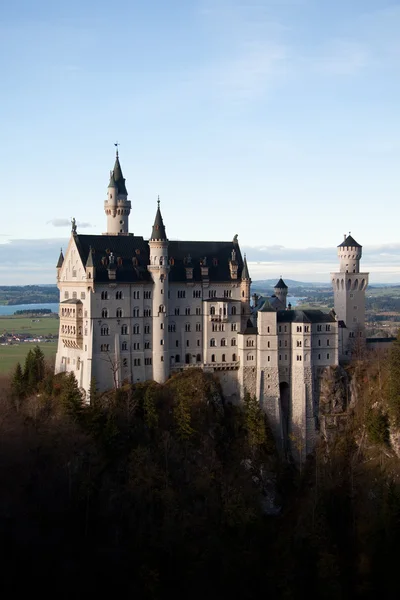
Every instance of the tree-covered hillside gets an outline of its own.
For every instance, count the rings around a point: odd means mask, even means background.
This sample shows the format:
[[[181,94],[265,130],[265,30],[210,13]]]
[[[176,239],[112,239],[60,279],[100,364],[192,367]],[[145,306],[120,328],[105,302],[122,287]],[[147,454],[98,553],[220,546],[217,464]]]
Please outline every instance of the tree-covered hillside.
[[[164,386],[149,382],[98,395],[93,381],[90,406],[84,406],[74,377],[49,373],[39,350],[31,351],[24,366],[18,366],[11,381],[2,380],[0,411],[0,524],[4,553],[1,585],[15,595],[40,590],[40,597],[83,598],[107,595],[143,598],[282,598],[397,598],[397,565],[400,541],[400,504],[397,429],[400,418],[400,339],[388,361],[378,355],[361,358],[349,368],[347,388],[333,372],[325,387],[323,420],[330,422],[330,429],[321,425],[321,443],[300,472],[293,464],[278,459],[266,419],[254,399],[247,396],[242,408],[225,405],[217,381],[195,368],[171,378]],[[341,403],[336,400],[348,390],[352,394]]]

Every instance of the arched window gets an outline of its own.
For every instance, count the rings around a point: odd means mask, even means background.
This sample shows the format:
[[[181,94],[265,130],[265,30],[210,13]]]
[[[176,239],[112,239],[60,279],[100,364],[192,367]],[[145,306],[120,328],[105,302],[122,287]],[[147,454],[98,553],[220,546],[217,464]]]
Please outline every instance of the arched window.
[[[222,354],[222,362],[226,362],[225,354]]]
[[[102,318],[108,318],[108,310],[104,308],[102,310]]]
[[[175,357],[175,362],[178,363],[180,362],[180,356],[178,353]]]
[[[73,292],[72,297],[74,298],[72,299],[77,299],[77,292]]]
[[[133,310],[133,317],[139,317],[139,308],[137,307],[136,306]]]
[[[101,336],[108,336],[109,334],[109,327],[107,326],[102,326],[101,329]]]
[[[211,338],[210,341],[210,347],[214,347],[216,346],[216,342],[214,338]]]
[[[231,310],[231,314],[234,315],[236,315],[236,306],[232,306]]]
[[[165,311],[165,307],[164,305],[160,305],[159,307],[159,311],[160,313],[164,313]]]
[[[117,318],[121,318],[123,316],[123,312],[121,308],[117,308],[116,312],[116,316]]]
[[[122,291],[117,291],[116,294],[116,296],[115,296],[117,300],[120,299],[122,299]]]
[[[139,324],[134,324],[133,327],[133,334],[139,334],[140,332]]]
[[[210,315],[215,315],[215,306],[211,306],[210,309]]]
[[[197,362],[201,362],[201,355],[199,354],[196,355],[196,360]]]
[[[108,298],[108,292],[106,291],[102,291],[101,294],[101,299],[103,300],[107,300]]]
[[[127,351],[128,349],[127,342],[122,342],[121,349],[123,351]]]
[[[234,354],[236,353],[232,354],[232,362],[236,362],[237,358],[236,360],[236,354]]]
[[[226,340],[227,339],[223,338],[221,340],[221,346],[226,346]]]
[[[215,362],[215,354],[212,354],[211,358],[211,362]]]
[[[185,326],[185,330],[186,332],[190,332],[191,331],[191,327],[190,323],[186,323]]]
[[[127,335],[128,333],[128,326],[126,325],[122,325],[121,330],[121,335]]]
[[[231,342],[231,346],[236,346],[236,339],[234,338],[232,338]]]

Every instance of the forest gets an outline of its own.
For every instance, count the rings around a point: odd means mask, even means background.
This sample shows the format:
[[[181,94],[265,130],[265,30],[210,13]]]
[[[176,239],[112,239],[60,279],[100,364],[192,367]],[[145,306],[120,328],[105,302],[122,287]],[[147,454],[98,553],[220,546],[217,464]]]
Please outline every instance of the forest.
[[[41,597],[79,598],[110,594],[146,599],[224,597],[290,599],[305,598],[397,598],[400,533],[400,336],[388,355],[360,353],[347,370],[332,371],[325,382],[320,441],[313,455],[301,466],[278,455],[265,415],[255,399],[247,394],[241,408],[225,403],[217,380],[196,368],[171,377],[163,386],[150,381],[99,394],[93,380],[89,404],[85,404],[73,375],[53,375],[38,347],[29,352],[23,365],[18,365],[11,377],[2,377],[0,395],[0,525],[3,553],[1,588],[16,595],[37,590]]]

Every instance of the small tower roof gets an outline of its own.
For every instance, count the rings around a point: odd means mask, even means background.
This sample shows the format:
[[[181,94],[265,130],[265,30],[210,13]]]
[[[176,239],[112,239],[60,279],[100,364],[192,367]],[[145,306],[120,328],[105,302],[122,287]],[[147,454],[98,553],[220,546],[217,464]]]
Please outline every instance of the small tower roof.
[[[276,285],[275,284],[274,289],[288,289],[288,287],[285,283],[282,278],[280,278]]]
[[[353,237],[349,234],[344,240],[341,244],[338,245],[338,247],[357,247],[362,248],[362,246],[355,241]]]
[[[160,202],[159,197],[157,203],[158,205],[156,215],[152,231],[151,240],[167,240],[166,232],[161,213],[160,208]]]
[[[265,301],[262,306],[259,310],[259,312],[276,312],[275,310],[270,303],[269,300],[265,300]]]
[[[86,268],[90,267],[88,268],[94,267],[93,259],[93,255],[92,248],[90,245],[89,250],[88,257],[86,263]]]
[[[127,195],[128,193],[126,187],[125,180],[123,176],[121,167],[119,159],[118,148],[116,152],[116,157],[114,167],[110,177],[110,182],[108,187],[116,187],[118,191],[118,194]]]
[[[108,187],[109,188],[117,188],[117,186],[114,177],[114,173],[115,172],[111,171],[110,176],[110,181]]]
[[[244,255],[243,267],[242,274],[242,280],[250,280],[250,277],[247,262],[246,255]]]
[[[64,260],[64,256],[61,247],[60,253],[56,267],[57,268],[61,268],[63,264]]]

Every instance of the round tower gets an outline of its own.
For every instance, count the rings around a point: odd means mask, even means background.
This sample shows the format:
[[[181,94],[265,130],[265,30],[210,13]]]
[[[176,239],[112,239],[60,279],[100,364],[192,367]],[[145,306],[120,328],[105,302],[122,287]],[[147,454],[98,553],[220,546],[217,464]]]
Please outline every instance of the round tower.
[[[158,206],[151,237],[149,241],[150,255],[148,269],[152,275],[154,283],[153,294],[152,322],[153,324],[152,339],[153,347],[153,379],[159,383],[164,383],[168,377],[169,373],[168,328],[168,276],[169,272],[168,253],[168,242],[164,225],[160,209],[160,202],[158,199]]]
[[[107,199],[104,203],[104,208],[107,218],[107,230],[106,235],[128,235],[129,231],[129,216],[131,208],[131,202],[127,199],[128,195],[119,159],[119,154],[117,149],[114,168],[110,175],[110,179],[107,192]]]
[[[275,295],[282,304],[284,309],[287,307],[287,301],[288,287],[285,283],[281,277],[275,286],[274,291]]]
[[[344,241],[338,246],[339,268],[340,272],[351,273],[359,273],[360,269],[360,260],[362,256],[362,246],[357,243],[351,236],[350,233],[347,237],[344,233]]]
[[[348,361],[352,355],[360,351],[365,344],[365,293],[368,283],[369,274],[365,272],[360,272],[360,261],[362,254],[362,246],[355,241],[353,237],[349,234],[337,248],[339,260],[339,271],[331,274],[331,278],[334,295],[334,309],[338,320],[339,342],[339,360]]]

